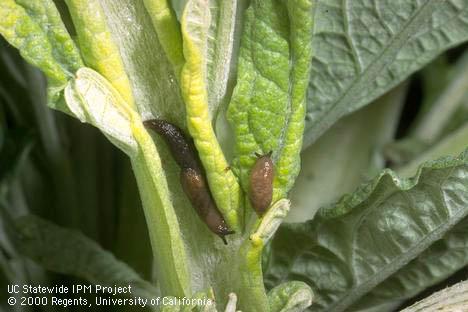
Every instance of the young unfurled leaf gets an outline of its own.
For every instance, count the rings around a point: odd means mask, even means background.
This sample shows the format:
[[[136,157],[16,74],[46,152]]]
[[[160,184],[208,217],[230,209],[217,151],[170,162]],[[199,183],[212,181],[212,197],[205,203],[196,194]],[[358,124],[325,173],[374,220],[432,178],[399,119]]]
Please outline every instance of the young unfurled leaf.
[[[250,237],[250,238],[254,245],[258,244],[262,247],[271,239],[287,215],[289,211],[291,204],[289,200],[285,199],[281,199],[273,205],[268,211],[262,218],[255,232]]]
[[[78,70],[76,77],[67,87],[65,93],[65,97],[70,110],[82,121],[88,121],[99,129],[117,146],[130,156],[134,156],[137,152],[137,144],[133,136],[131,124],[136,115],[132,108],[127,104],[119,94],[106,79],[93,70],[85,67]]]
[[[238,160],[237,164],[243,188],[248,189],[249,172],[256,159],[255,153],[264,154],[273,151],[273,160],[275,164],[274,199],[284,197],[291,187],[298,173],[300,165],[299,153],[301,148],[304,122],[306,88],[309,77],[309,66],[311,55],[312,1],[289,1],[285,2],[270,0],[266,1],[252,1],[251,6],[247,9],[241,44],[237,83],[228,112],[228,118],[236,134],[236,149]]]
[[[314,52],[307,104],[307,120],[304,138],[304,147],[308,146],[341,117],[367,104],[393,87],[434,58],[443,51],[468,39],[468,2],[464,0],[460,1],[442,1],[436,0],[414,1],[368,1],[364,0],[342,1],[317,0],[315,6],[314,38],[313,42]]]
[[[228,81],[231,75],[233,58],[233,48],[236,40],[234,39],[235,25],[239,9],[238,7],[240,2],[235,0],[201,0],[192,1],[188,1],[188,6],[186,14],[187,18],[187,31],[193,41],[197,41],[203,56],[204,75],[205,84],[208,94],[208,105],[211,118],[215,119],[218,112],[224,104],[228,86]],[[200,23],[201,27],[197,27],[195,23]]]
[[[308,283],[314,291],[316,298],[312,306],[312,311],[343,311],[387,278],[402,268],[432,244],[441,238],[456,224],[468,214],[468,151],[457,158],[449,158],[425,164],[413,179],[399,179],[392,171],[385,171],[372,181],[364,185],[354,193],[343,197],[335,206],[320,210],[315,219],[307,223],[286,225],[280,228],[273,242],[267,275],[268,286],[274,285],[289,279],[299,279]]]
[[[181,87],[186,105],[187,121],[188,130],[193,138],[201,160],[206,171],[208,181],[214,198],[219,208],[232,228],[239,230],[240,214],[240,189],[236,178],[229,167],[214,131],[212,123],[221,100],[226,91],[227,79],[229,74],[232,49],[232,41],[225,42],[224,36],[232,36],[234,29],[235,10],[236,8],[235,1],[214,1],[221,8],[227,6],[231,7],[231,15],[228,10],[213,10],[217,15],[213,16],[207,1],[197,0],[189,0],[186,5],[181,23],[184,46],[184,54],[186,62],[181,73]],[[216,30],[217,26],[222,28]]]
[[[269,292],[269,303],[271,312],[301,312],[308,308],[312,304],[313,298],[313,293],[309,286],[302,282],[287,282],[276,287]]]

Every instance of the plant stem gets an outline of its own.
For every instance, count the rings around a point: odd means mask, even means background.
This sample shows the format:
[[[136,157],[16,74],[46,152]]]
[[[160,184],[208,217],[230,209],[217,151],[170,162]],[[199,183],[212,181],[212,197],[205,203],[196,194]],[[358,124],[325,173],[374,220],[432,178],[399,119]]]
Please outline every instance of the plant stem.
[[[133,169],[137,182],[144,210],[153,253],[156,264],[156,268],[157,278],[160,284],[162,294],[180,297],[191,297],[191,288],[189,263],[175,212],[170,199],[166,181],[161,166],[161,162],[157,151],[151,138],[142,126],[134,125],[134,135],[140,146],[140,151],[137,156],[131,159]]]

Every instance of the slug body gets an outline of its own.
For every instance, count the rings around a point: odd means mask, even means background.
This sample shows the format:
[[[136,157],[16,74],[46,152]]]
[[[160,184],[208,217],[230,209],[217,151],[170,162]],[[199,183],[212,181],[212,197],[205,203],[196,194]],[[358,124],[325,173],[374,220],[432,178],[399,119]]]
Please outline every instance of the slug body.
[[[182,169],[187,168],[191,168],[201,173],[201,167],[192,141],[187,139],[182,130],[175,125],[163,120],[157,119],[152,119],[144,122],[145,127],[149,128],[161,135],[168,146],[176,162]]]
[[[180,178],[180,182],[185,193],[199,216],[213,233],[217,235],[227,244],[225,236],[234,233],[228,227],[223,217],[219,211],[213,199],[210,191],[199,159],[192,141],[185,136],[180,128],[166,121],[158,119],[152,119],[144,122],[145,127],[150,128],[162,136],[169,148],[177,164],[181,167]]]
[[[268,155],[259,156],[256,162],[252,168],[250,175],[250,189],[249,196],[252,206],[256,212],[259,216],[263,216],[271,204],[273,192],[273,188],[274,168],[273,163],[270,157],[271,155],[271,151]]]
[[[197,172],[191,168],[186,168],[181,170],[180,179],[183,189],[194,207],[195,207],[198,214],[212,232],[220,236],[224,243],[227,244],[225,236],[235,232],[230,231],[224,219],[218,210],[210,193],[209,189],[206,184],[205,178]]]

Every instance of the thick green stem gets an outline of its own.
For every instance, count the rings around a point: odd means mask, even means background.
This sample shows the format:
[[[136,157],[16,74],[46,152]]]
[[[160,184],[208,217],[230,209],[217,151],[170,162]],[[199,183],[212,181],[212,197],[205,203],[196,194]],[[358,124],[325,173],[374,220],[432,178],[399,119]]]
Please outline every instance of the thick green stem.
[[[252,227],[256,231],[244,240],[240,248],[238,261],[239,275],[238,279],[239,285],[236,290],[239,297],[239,307],[246,311],[253,311],[258,312],[269,311],[269,304],[263,281],[263,273],[261,264],[263,248],[272,237],[288,213],[290,208],[290,201],[283,199],[275,203],[262,218],[254,222]]]
[[[161,290],[163,295],[180,296],[191,297],[191,288],[189,264],[176,215],[168,194],[167,184],[161,166],[161,162],[153,142],[149,134],[141,127],[135,125],[133,130],[135,137],[139,144],[140,148],[138,155],[131,160],[141,197],[154,256],[156,263],[157,279],[160,283]]]
[[[263,248],[263,242],[256,244],[249,240],[250,241],[245,241],[240,250],[241,257],[239,265],[241,289],[241,295],[239,298],[239,306],[243,309],[247,311],[263,312],[269,311],[268,306],[268,301],[263,283],[263,275],[261,265],[261,260]]]
[[[98,73],[88,68],[82,68],[77,72],[76,79],[66,87],[65,96],[67,103],[77,111],[81,110],[83,118],[97,127],[117,146],[121,148],[131,159],[132,167],[137,181],[147,223],[149,235],[156,264],[157,279],[160,283],[162,294],[183,297],[190,297],[192,284],[190,279],[189,260],[179,224],[170,195],[167,183],[167,178],[162,167],[160,157],[153,140],[144,127],[138,113],[122,98],[117,90],[103,77]]]

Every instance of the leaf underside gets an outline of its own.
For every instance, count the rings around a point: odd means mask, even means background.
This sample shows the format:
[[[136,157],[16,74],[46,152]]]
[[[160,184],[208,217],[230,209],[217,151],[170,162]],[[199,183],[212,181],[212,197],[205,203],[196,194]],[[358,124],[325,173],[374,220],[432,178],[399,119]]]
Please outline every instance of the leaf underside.
[[[448,158],[428,163],[411,179],[399,179],[392,171],[385,171],[369,183],[364,185],[352,194],[344,196],[335,206],[320,210],[314,220],[303,224],[287,224],[280,228],[272,244],[272,252],[267,271],[267,285],[271,286],[283,281],[292,279],[305,281],[313,288],[316,298],[310,311],[345,311],[348,307],[415,258],[436,241],[440,239],[456,224],[468,214],[468,152],[457,158]],[[294,247],[289,243],[295,241]]]
[[[434,58],[443,51],[468,39],[468,0],[427,0],[415,1],[317,0],[315,5],[313,46],[314,52],[307,105],[306,128],[304,136],[304,147],[309,146],[341,117],[367,104],[393,87]]]

